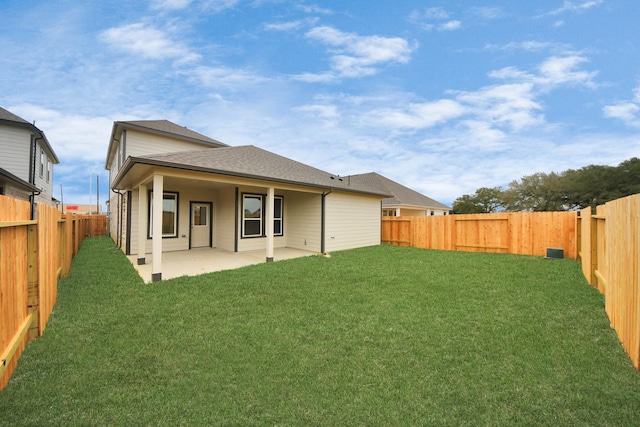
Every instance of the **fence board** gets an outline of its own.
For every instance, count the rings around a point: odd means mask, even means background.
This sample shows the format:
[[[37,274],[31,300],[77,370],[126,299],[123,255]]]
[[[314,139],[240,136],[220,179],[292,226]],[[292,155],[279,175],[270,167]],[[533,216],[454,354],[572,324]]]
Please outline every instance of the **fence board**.
[[[27,318],[27,302],[28,298],[26,270],[27,238],[27,231],[25,227],[0,227],[0,353],[4,359],[0,363],[4,368],[0,378],[0,390],[6,385],[17,364],[17,359],[25,347],[27,340],[26,336],[19,337],[18,331]],[[30,203],[3,196],[0,196],[0,221],[28,221],[30,217]],[[17,344],[12,353],[7,352],[14,342]]]
[[[0,355],[4,360],[0,360],[0,390],[6,385],[28,340],[37,338],[44,330],[57,299],[57,279],[69,273],[72,259],[84,237],[106,234],[106,215],[81,216],[69,215],[63,221],[60,214],[55,208],[45,205],[37,205],[37,221],[30,220],[31,212],[29,203],[0,195]],[[80,232],[74,235],[75,228]]]
[[[494,252],[545,256],[547,247],[562,248],[567,257],[576,258],[577,212],[475,214],[415,217],[383,217],[382,236],[383,243],[403,244],[428,249]]]
[[[606,213],[604,224],[606,240],[602,247],[606,254],[606,269],[601,269],[599,262],[598,267],[606,281],[605,294],[605,308],[612,324],[636,368],[640,370],[640,278],[638,266],[640,262],[639,240],[640,224],[640,195],[635,195],[610,202],[605,205],[606,209],[599,211],[599,215]]]

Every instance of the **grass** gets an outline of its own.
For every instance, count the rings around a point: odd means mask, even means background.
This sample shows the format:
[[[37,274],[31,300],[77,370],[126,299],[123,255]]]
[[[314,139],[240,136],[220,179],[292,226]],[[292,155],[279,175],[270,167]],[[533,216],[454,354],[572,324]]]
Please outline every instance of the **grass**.
[[[0,395],[0,425],[385,425],[612,425],[640,424],[640,374],[634,369],[609,325],[602,296],[584,282],[578,263],[521,256],[433,251],[383,246],[334,253],[331,258],[309,257],[144,285],[122,253],[105,237],[84,242],[68,278],[60,281],[58,302],[43,337],[28,345],[7,388]]]

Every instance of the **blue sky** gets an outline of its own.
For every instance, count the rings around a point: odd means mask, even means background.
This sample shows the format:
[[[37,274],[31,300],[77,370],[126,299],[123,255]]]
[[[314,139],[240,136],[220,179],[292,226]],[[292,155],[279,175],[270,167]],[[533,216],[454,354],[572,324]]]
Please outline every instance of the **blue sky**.
[[[579,168],[591,164],[615,165],[640,153],[640,8],[635,0],[445,1],[390,0],[362,1],[216,0],[81,1],[77,0],[44,1],[4,0],[0,6],[0,105],[35,124],[45,132],[62,163],[55,167],[55,197],[63,187],[65,203],[88,203],[90,176],[100,175],[101,200],[107,200],[107,174],[104,163],[113,121],[167,119],[231,145],[255,145],[335,174],[346,175],[375,171],[446,204],[481,187],[505,186],[525,175]]]

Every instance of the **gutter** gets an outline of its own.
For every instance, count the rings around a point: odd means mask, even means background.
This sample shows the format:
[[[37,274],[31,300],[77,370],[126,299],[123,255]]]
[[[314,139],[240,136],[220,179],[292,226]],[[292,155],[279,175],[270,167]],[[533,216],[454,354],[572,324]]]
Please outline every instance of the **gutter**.
[[[301,186],[305,186],[315,188],[326,189],[328,185],[322,184],[296,181],[273,177],[263,176],[232,171],[214,169],[196,166],[192,166],[162,161],[140,157],[128,157],[122,166],[113,182],[113,186],[117,187],[119,183],[130,170],[137,164],[161,167],[166,167],[172,169],[182,170],[196,172],[210,173],[231,177],[242,178]],[[390,195],[345,187],[330,187],[332,192],[334,189],[348,192],[383,197],[383,198],[390,197]]]

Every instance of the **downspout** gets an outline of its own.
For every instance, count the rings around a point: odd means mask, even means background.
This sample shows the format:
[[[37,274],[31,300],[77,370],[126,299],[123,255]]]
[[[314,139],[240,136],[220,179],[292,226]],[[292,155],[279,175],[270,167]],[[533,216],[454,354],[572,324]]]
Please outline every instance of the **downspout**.
[[[331,189],[326,193],[322,193],[321,202],[321,253],[326,255],[326,240],[325,236],[326,232],[326,200],[325,202],[326,197],[334,191]]]
[[[36,141],[45,139],[42,137],[34,137],[32,133],[32,140],[30,154],[29,182],[35,186],[35,174],[37,146]],[[41,194],[41,190],[37,192],[32,192],[29,198],[31,211],[30,218],[32,220],[36,219],[36,209],[35,196]]]
[[[116,240],[118,245],[118,247],[122,249],[122,217],[123,213],[122,200],[123,193],[120,192],[112,188],[111,191],[117,194],[118,196],[117,230]]]
[[[35,196],[40,195],[42,191],[38,191],[36,192],[32,192],[30,196],[29,195],[30,203],[30,219],[35,221],[36,217],[36,209]]]

